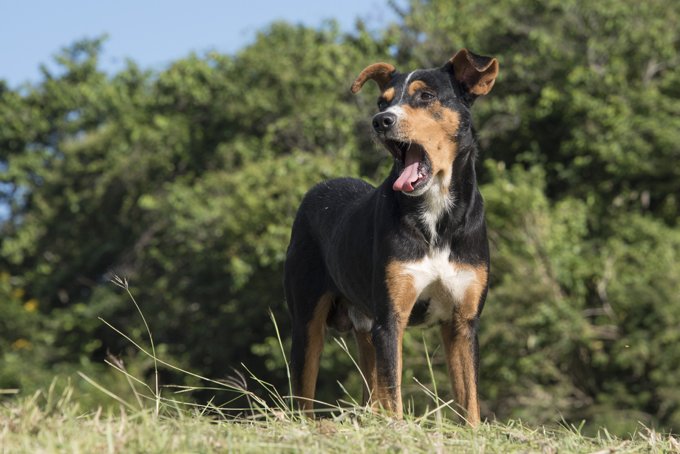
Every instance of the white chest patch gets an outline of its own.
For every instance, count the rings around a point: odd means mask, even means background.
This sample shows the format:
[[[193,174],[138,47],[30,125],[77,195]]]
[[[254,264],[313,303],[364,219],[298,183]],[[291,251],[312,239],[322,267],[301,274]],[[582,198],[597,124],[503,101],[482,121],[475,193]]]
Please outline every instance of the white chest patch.
[[[418,300],[430,300],[426,316],[426,324],[450,320],[455,306],[463,301],[470,285],[478,283],[476,273],[471,269],[463,265],[457,265],[449,261],[449,250],[445,249],[440,251],[432,252],[418,262],[409,262],[403,264],[402,272],[412,277]]]
[[[441,187],[448,188],[450,182],[450,178],[446,181],[436,184],[432,184],[435,179],[439,180],[438,176],[432,179],[429,187],[424,194],[425,200],[425,205],[420,217],[430,234],[430,238],[435,238],[437,223],[442,214],[453,206],[454,201],[447,191],[442,191]]]

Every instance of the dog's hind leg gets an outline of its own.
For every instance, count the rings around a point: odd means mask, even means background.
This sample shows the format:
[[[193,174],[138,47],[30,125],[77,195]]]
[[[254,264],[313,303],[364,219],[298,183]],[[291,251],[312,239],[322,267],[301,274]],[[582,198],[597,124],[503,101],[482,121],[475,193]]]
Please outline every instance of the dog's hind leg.
[[[292,320],[291,377],[293,394],[300,409],[307,412],[312,411],[321,354],[329,311],[333,303],[333,295],[327,291],[323,261],[316,245],[308,235],[304,225],[294,229],[286,260],[284,274],[284,285],[287,303],[291,314]]]
[[[372,341],[371,332],[365,332],[355,331],[355,336],[359,352],[359,364],[363,378],[363,395],[362,404],[365,405],[370,402],[373,404],[377,403],[375,394],[377,390],[376,359],[376,353]]]
[[[298,406],[302,411],[312,412],[320,360],[326,328],[326,322],[333,300],[330,294],[326,293],[319,298],[309,317],[298,317],[293,320],[291,367],[294,396],[297,398]]]

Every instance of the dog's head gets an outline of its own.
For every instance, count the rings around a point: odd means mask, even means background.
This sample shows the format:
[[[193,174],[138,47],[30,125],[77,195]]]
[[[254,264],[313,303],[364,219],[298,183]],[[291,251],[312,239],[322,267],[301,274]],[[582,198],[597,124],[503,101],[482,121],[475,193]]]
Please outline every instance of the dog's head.
[[[369,66],[362,71],[352,85],[351,91],[356,94],[367,80],[374,80],[382,91],[377,103],[380,112],[373,117],[372,123],[377,136],[394,157],[398,176],[393,185],[393,189],[414,196],[421,195],[435,184],[443,191],[448,191],[452,173],[452,166],[457,154],[460,134],[470,132],[470,107],[477,96],[487,94],[492,88],[498,73],[499,66],[497,59],[476,55],[463,48],[441,68],[418,70],[405,74],[399,73],[391,64],[377,63]]]

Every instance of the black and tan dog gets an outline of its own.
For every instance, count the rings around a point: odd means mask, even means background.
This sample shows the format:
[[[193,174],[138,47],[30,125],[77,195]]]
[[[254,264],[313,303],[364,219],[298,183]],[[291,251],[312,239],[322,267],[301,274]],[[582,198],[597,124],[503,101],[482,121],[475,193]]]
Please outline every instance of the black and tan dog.
[[[361,370],[366,382],[363,400],[401,417],[402,336],[407,325],[422,323],[440,324],[455,399],[467,411],[466,420],[475,426],[480,420],[477,390],[478,362],[477,324],[488,289],[489,254],[482,199],[477,186],[475,168],[477,146],[472,132],[470,108],[476,97],[490,92],[498,72],[498,60],[462,50],[442,67],[399,74],[391,64],[376,63],[363,70],[350,89],[356,94],[368,79],[375,81],[382,92],[377,103],[380,110],[372,122],[376,135],[395,158],[391,175],[377,189],[358,179],[339,179],[323,182],[309,191],[302,202],[294,223],[285,266],[285,292],[292,318],[292,368],[294,392],[302,409],[311,411],[326,324],[342,331],[353,329],[359,348]]]

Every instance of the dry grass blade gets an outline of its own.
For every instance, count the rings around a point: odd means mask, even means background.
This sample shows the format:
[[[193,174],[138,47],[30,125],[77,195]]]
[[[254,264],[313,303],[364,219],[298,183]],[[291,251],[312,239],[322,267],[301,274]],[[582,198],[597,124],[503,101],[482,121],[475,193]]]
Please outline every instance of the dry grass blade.
[[[142,320],[149,338],[154,364],[155,394],[154,394],[156,398],[155,415],[158,416],[160,409],[160,391],[157,358],[152,334],[143,312],[130,290],[127,279],[118,277],[117,275],[111,280],[114,284],[124,289],[136,308]]]

